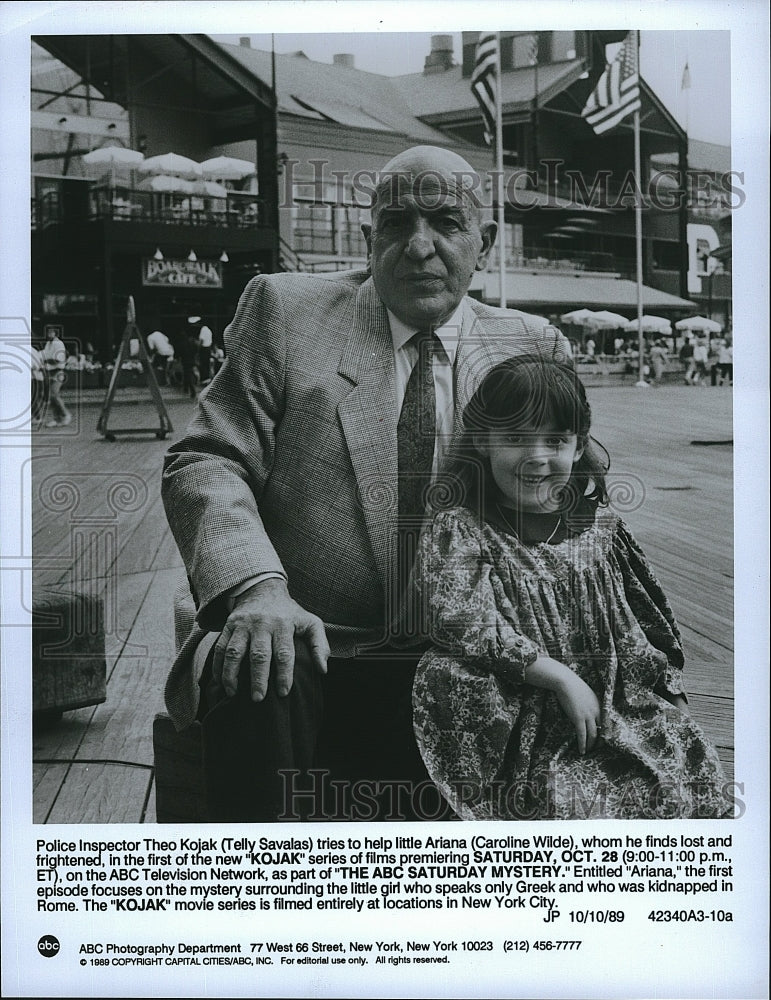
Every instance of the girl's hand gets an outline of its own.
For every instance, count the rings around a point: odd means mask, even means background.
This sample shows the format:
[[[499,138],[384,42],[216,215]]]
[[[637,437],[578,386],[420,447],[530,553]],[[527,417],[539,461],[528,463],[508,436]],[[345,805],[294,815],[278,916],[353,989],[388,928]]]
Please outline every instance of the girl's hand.
[[[582,755],[593,748],[600,728],[601,712],[599,701],[593,690],[565,664],[543,654],[526,668],[525,682],[554,692],[562,709],[575,728],[578,740],[579,751]]]
[[[594,691],[577,675],[570,671],[555,688],[554,692],[563,710],[575,729],[577,737],[579,753],[583,755],[594,748],[599,731],[601,722],[601,710],[599,701]]]

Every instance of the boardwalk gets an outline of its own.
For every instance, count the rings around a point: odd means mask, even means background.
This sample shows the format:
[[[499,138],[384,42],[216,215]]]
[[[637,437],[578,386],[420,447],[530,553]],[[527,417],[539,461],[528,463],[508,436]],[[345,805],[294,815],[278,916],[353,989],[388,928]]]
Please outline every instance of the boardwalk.
[[[33,735],[33,821],[40,823],[151,823],[155,821],[152,720],[162,706],[162,688],[173,653],[172,594],[185,573],[165,521],[159,496],[159,469],[167,444],[150,435],[105,442],[96,433],[98,406],[81,406],[71,427],[36,435],[33,468],[33,543],[36,591],[62,591],[74,586],[104,594],[107,612],[108,678],[106,703],[65,713],[58,725]],[[612,455],[611,485],[616,504],[646,550],[675,610],[683,636],[687,660],[687,681],[692,712],[717,746],[729,778],[733,775],[733,598],[731,390],[670,386],[644,390],[629,385],[590,390],[596,435]],[[168,405],[176,436],[182,434],[193,404],[177,396]],[[158,426],[149,402],[127,404],[127,420]]]

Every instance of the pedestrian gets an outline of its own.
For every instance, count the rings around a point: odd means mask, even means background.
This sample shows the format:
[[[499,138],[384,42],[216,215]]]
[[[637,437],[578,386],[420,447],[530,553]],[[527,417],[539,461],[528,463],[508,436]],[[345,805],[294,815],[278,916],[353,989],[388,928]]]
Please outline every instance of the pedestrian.
[[[585,354],[588,359],[593,359],[595,354],[595,347],[596,347],[594,339],[590,336],[585,343]]]
[[[30,406],[32,425],[34,429],[39,428],[42,422],[46,404],[46,388],[45,365],[41,352],[30,344],[30,373],[31,377],[30,394]]]
[[[703,337],[698,337],[693,348],[693,354],[694,372],[692,378],[692,384],[704,386],[707,371],[708,353],[707,340]]]
[[[428,773],[462,819],[705,818],[726,816],[729,804],[723,798],[723,774],[716,751],[689,715],[683,680],[683,651],[673,613],[640,547],[621,518],[609,509],[605,478],[608,465],[591,440],[590,409],[582,382],[572,367],[543,358],[522,356],[499,363],[485,378],[463,414],[463,432],[451,451],[445,475],[451,491],[438,494],[440,507],[422,536],[413,579],[425,610],[431,642],[416,671],[413,701],[416,737]]]
[[[718,384],[719,374],[719,360],[721,348],[724,342],[722,338],[718,337],[709,339],[708,358],[707,364],[710,374],[710,384],[713,388]]]
[[[159,329],[155,329],[147,338],[147,344],[152,356],[152,363],[158,377],[159,385],[168,385],[171,365],[175,354],[174,348],[169,340]]]
[[[179,354],[182,367],[183,381],[183,390],[192,398],[196,398],[200,384],[200,373],[198,367],[199,333],[198,325],[200,317],[188,317],[188,323],[181,340]]]
[[[73,418],[60,396],[66,378],[65,367],[67,359],[67,354],[65,346],[59,338],[55,328],[48,326],[46,333],[46,342],[42,351],[42,356],[47,376],[49,406],[52,412],[52,418],[46,423],[46,427],[50,428],[69,425]]]
[[[720,350],[718,361],[719,361],[719,367],[720,385],[728,384],[733,385],[733,355],[732,340],[730,336],[725,338]]]
[[[201,385],[207,385],[211,379],[211,360],[213,340],[212,330],[205,322],[201,325],[198,337],[198,366]]]
[[[654,342],[649,353],[650,367],[652,370],[653,377],[651,381],[654,386],[661,386],[667,361],[667,352],[663,341],[659,339]]]
[[[213,821],[251,821],[309,817],[315,819],[421,819],[438,816],[420,789],[432,790],[415,743],[411,710],[412,680],[424,639],[404,603],[406,581],[430,483],[465,404],[487,370],[504,357],[525,352],[568,358],[565,338],[542,318],[488,306],[466,295],[475,272],[483,270],[497,233],[495,222],[484,217],[476,196],[482,180],[465,160],[449,150],[422,145],[400,153],[375,175],[371,224],[363,227],[371,268],[315,277],[297,272],[253,277],[225,334],[226,361],[203,394],[186,435],[168,450],[163,479],[164,506],[185,563],[197,607],[197,625],[180,652],[166,684],[166,704],[177,729],[201,720],[207,816]]]
[[[694,348],[693,340],[689,337],[686,337],[679,351],[679,358],[685,369],[684,376],[684,383],[692,386],[695,373]]]

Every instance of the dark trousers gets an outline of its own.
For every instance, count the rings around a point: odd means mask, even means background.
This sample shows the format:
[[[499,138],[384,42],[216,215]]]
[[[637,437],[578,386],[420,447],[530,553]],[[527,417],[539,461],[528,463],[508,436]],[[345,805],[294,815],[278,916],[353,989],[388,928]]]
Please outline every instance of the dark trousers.
[[[204,780],[209,821],[242,822],[448,819],[452,813],[428,777],[416,745],[412,725],[412,689],[416,660],[399,657],[382,658],[330,659],[326,676],[315,670],[303,642],[297,642],[293,688],[285,698],[278,697],[270,684],[263,702],[250,701],[248,668],[241,671],[237,694],[229,700],[211,678],[211,652],[201,680],[202,705],[199,714],[202,724]]]

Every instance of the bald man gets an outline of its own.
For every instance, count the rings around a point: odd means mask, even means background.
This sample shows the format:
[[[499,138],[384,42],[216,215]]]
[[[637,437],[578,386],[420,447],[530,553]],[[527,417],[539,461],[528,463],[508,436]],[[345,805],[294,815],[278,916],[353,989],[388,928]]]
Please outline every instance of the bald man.
[[[436,819],[444,814],[417,752],[412,730],[411,687],[424,638],[400,611],[405,563],[398,558],[400,485],[414,473],[402,466],[405,442],[422,442],[420,424],[431,427],[427,459],[435,475],[467,402],[487,370],[507,356],[536,352],[563,359],[569,351],[562,335],[540,318],[484,305],[466,296],[474,271],[484,269],[496,236],[496,224],[481,217],[479,176],[463,158],[448,150],[419,145],[398,155],[379,172],[366,234],[370,270],[327,275],[275,274],[251,280],[225,337],[227,359],[204,394],[185,437],[169,450],[164,467],[163,496],[167,515],[185,563],[197,610],[197,624],[171,670],[166,689],[167,708],[178,729],[202,721],[207,805],[211,821]],[[430,420],[412,418],[409,383],[426,338],[433,344],[426,361],[431,385]]]

